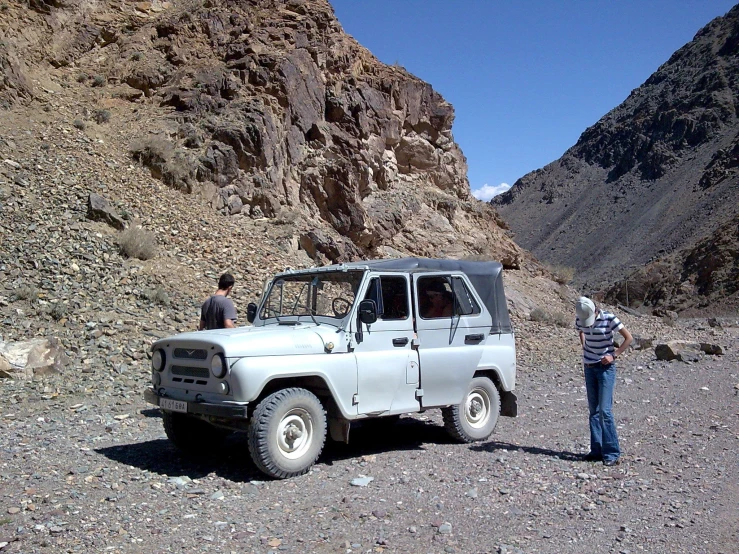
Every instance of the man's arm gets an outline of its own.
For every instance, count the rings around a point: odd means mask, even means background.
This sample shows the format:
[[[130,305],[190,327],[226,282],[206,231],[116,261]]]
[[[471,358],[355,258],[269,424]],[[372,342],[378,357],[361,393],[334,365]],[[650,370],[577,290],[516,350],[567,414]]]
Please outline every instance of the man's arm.
[[[201,317],[200,321],[199,319],[198,330],[203,330],[205,327],[205,322]]]
[[[581,347],[584,347],[584,333],[581,331],[579,331],[579,340],[580,338]]]
[[[224,328],[235,328],[235,322],[237,318],[237,313],[234,303],[227,298],[223,316],[223,322]]]
[[[624,339],[619,347],[615,349],[614,354],[608,354],[602,358],[601,363],[605,364],[609,364],[614,362],[616,358],[626,350],[633,340],[633,338],[629,331],[623,326],[618,332],[623,336]]]
[[[627,349],[633,340],[633,338],[629,331],[624,327],[618,331],[622,335],[624,339],[619,347],[614,351],[614,357],[617,357]]]

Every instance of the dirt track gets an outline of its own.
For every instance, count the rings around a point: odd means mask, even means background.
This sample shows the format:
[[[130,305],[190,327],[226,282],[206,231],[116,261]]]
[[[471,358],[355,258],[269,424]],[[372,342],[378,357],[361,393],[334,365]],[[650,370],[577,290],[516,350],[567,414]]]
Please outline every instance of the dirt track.
[[[586,402],[574,347],[567,342],[571,330],[553,330],[539,351],[521,349],[518,386],[520,417],[501,419],[493,441],[470,445],[455,444],[446,437],[438,411],[401,419],[397,426],[372,426],[352,430],[352,445],[328,444],[314,471],[303,477],[282,481],[265,481],[250,462],[244,436],[231,437],[223,450],[202,460],[183,459],[164,437],[158,410],[144,404],[140,396],[148,375],[64,377],[26,383],[4,380],[1,384],[3,396],[0,475],[0,552],[512,552],[679,552],[734,553],[739,537],[737,446],[739,327],[723,330],[713,339],[727,348],[725,356],[707,357],[694,364],[655,361],[653,350],[630,353],[620,364],[615,406],[625,463],[615,468],[579,461],[576,455],[587,450]],[[373,477],[367,486],[352,486],[352,480],[362,476]],[[522,336],[535,332],[533,327],[519,330]]]

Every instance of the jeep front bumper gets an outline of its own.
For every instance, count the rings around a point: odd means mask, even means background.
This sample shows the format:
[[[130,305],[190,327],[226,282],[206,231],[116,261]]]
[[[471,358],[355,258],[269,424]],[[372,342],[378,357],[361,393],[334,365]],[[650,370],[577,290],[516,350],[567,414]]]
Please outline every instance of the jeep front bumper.
[[[167,397],[158,395],[153,389],[146,389],[144,392],[144,399],[149,403],[171,411],[208,416],[224,418],[243,419],[247,419],[247,404],[220,404],[202,402],[175,400]]]

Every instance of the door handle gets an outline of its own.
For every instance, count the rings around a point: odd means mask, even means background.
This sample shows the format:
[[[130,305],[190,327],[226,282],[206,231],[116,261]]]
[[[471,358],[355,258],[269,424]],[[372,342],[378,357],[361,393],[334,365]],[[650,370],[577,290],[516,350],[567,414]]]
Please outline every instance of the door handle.
[[[484,339],[484,335],[482,334],[471,334],[465,336],[465,344],[475,344],[480,342]]]
[[[406,337],[401,337],[403,338],[396,338],[392,340],[393,344],[393,346],[398,347],[402,347],[407,345],[409,341],[410,340]]]

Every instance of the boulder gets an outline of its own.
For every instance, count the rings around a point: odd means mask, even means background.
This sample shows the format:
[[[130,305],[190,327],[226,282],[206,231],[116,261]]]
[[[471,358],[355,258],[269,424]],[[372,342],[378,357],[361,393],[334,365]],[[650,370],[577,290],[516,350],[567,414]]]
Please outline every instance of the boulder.
[[[633,340],[631,347],[636,350],[645,350],[651,348],[653,345],[653,339],[634,335]]]
[[[674,360],[695,362],[700,359],[702,354],[701,344],[693,342],[680,340],[674,340],[666,343],[658,344],[655,348],[655,353],[658,360],[664,360],[669,361]]]
[[[337,240],[317,230],[312,230],[301,235],[299,239],[299,246],[314,260],[320,262],[338,263],[360,259],[361,254],[351,242],[346,240]]]
[[[53,338],[40,338],[16,342],[0,342],[0,378],[31,379],[35,376],[61,372],[67,362],[67,357],[57,339]]]
[[[103,222],[119,230],[125,229],[125,222],[113,209],[107,199],[95,193],[91,193],[88,198],[88,209],[87,216],[90,220]]]
[[[712,355],[723,355],[724,353],[723,348],[719,345],[707,343],[700,343],[700,347],[701,351],[707,354]]]
[[[662,307],[658,307],[660,308],[655,308],[652,312],[654,316],[676,320],[678,319],[678,313],[672,310],[666,309]]]

